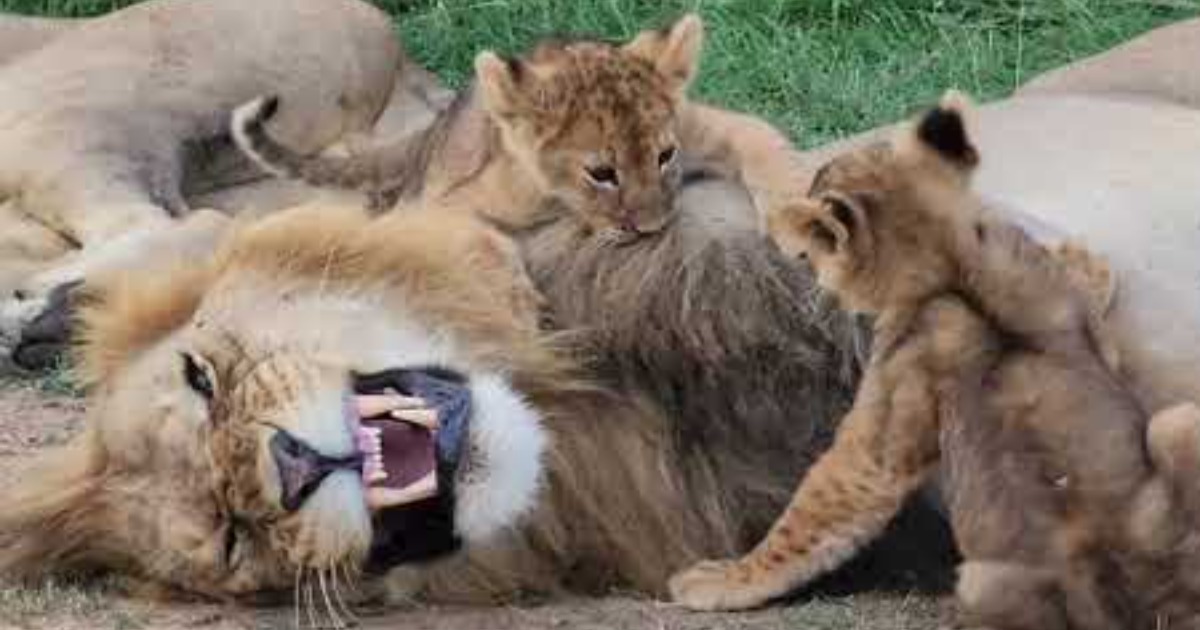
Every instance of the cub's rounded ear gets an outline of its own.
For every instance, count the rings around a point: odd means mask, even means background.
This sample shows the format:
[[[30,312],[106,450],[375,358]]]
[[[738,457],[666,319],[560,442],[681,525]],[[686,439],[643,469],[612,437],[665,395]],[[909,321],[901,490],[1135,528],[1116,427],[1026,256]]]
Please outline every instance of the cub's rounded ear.
[[[474,63],[477,86],[481,91],[485,108],[494,116],[508,118],[518,115],[528,108],[529,101],[523,88],[523,83],[528,80],[528,70],[520,59],[503,57],[491,51],[483,51],[477,56]]]
[[[625,51],[648,61],[670,82],[671,89],[681,96],[685,92],[697,72],[704,36],[703,22],[697,14],[689,13],[682,17],[669,27],[664,29],[643,31],[623,47]]]
[[[786,256],[793,257],[813,252],[827,255],[846,251],[856,227],[858,213],[838,199],[802,200],[773,209],[767,213],[767,231],[769,236]]]
[[[968,129],[972,106],[968,97],[960,92],[952,90],[945,93],[937,106],[923,115],[917,123],[915,133],[917,141],[925,148],[932,151],[942,159],[964,170],[973,169],[979,162],[979,155],[970,136]]]

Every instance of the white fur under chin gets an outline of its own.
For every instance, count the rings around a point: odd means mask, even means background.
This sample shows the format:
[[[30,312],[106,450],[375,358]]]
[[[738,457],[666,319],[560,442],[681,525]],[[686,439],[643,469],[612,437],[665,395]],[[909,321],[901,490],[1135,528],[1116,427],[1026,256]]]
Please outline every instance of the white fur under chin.
[[[470,429],[470,449],[457,485],[455,520],[458,533],[469,543],[478,542],[513,524],[535,505],[542,478],[543,460],[547,439],[538,414],[506,383],[496,375],[472,375],[473,413]]]
[[[370,547],[372,535],[371,516],[363,498],[364,494],[360,478],[355,472],[339,471],[330,475],[305,503],[302,509],[303,526],[297,547],[307,553],[308,557],[294,559],[311,566],[330,566],[348,557],[364,557]]]

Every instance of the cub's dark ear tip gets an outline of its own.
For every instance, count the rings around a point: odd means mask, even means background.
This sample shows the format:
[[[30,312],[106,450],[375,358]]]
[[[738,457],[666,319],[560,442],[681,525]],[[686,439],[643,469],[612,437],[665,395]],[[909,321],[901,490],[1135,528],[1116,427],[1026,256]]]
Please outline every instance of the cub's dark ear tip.
[[[499,60],[503,63],[508,74],[514,82],[520,82],[525,74],[525,67],[523,61],[518,56],[510,55],[498,55]]]
[[[973,166],[978,163],[978,153],[968,137],[962,112],[955,108],[940,106],[929,111],[921,120],[917,129],[917,136],[925,144],[949,160],[967,166]]]
[[[280,99],[278,95],[272,95],[264,99],[260,112],[260,119],[264,120],[268,120],[274,117],[278,111],[280,103]]]

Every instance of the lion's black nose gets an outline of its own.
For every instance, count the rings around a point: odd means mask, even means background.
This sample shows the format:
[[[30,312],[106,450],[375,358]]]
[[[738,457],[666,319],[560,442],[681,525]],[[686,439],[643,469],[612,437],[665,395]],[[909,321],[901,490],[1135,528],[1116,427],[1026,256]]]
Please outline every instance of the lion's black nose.
[[[270,443],[270,450],[279,471],[281,486],[281,505],[289,512],[299,509],[305,500],[312,495],[328,475],[338,470],[349,470],[361,473],[364,458],[359,454],[338,458],[330,457],[322,454],[284,429],[277,429]]]

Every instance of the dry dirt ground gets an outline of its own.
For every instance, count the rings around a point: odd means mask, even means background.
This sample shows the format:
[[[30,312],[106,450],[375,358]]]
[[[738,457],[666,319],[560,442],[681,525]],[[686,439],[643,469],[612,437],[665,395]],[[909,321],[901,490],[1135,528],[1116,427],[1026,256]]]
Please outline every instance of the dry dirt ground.
[[[866,595],[855,597],[807,601],[751,613],[719,615],[694,614],[663,603],[623,596],[550,602],[527,607],[479,608],[414,607],[401,610],[360,609],[358,627],[366,629],[427,630],[548,630],[552,629],[721,630],[928,630],[938,627],[945,614],[945,603],[929,598],[888,595]],[[191,630],[258,630],[296,628],[297,622],[293,608],[251,609],[224,605],[168,603],[124,597],[106,583],[73,584],[49,582],[37,588],[23,588],[0,583],[0,629],[123,630],[154,629]],[[39,382],[0,380],[0,484],[19,483],[21,466],[37,451],[62,442],[81,427],[84,403],[47,379]],[[301,614],[299,628],[321,627]]]

